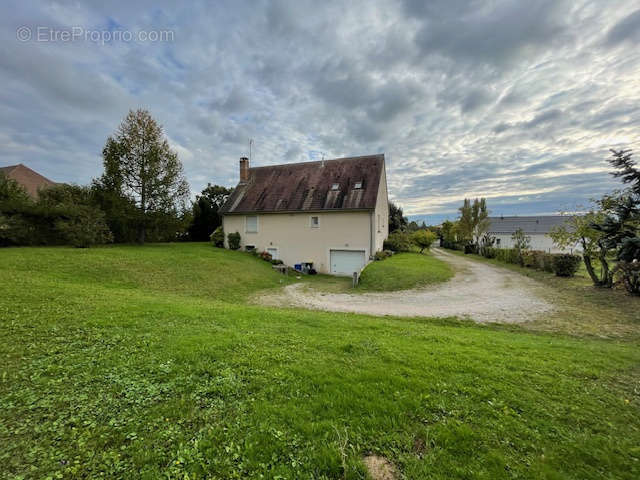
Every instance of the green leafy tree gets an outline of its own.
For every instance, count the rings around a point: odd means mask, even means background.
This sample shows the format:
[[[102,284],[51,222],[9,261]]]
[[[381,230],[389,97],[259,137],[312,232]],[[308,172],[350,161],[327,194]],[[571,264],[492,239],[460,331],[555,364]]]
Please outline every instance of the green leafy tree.
[[[613,275],[607,258],[609,250],[603,242],[603,233],[595,228],[594,224],[602,223],[605,215],[601,210],[591,210],[583,215],[568,216],[564,224],[553,228],[549,234],[557,247],[564,250],[579,244],[582,250],[582,257],[587,271],[594,285],[600,287],[611,287],[613,282]],[[600,274],[595,270],[593,263],[597,260],[601,264]]]
[[[458,240],[469,244],[473,238],[474,223],[473,218],[473,214],[471,200],[464,198],[463,205],[459,208],[460,216],[457,223]]]
[[[131,199],[136,209],[137,240],[140,244],[145,242],[148,227],[175,229],[180,223],[179,219],[183,213],[189,193],[189,188],[183,173],[182,165],[175,152],[171,149],[160,125],[153,119],[148,111],[140,109],[136,111],[129,111],[113,137],[109,137],[103,150],[104,174],[99,183],[110,186],[117,197]]]
[[[603,234],[601,241],[605,247],[615,252],[617,263],[613,270],[614,275],[619,272],[622,277],[622,281],[629,293],[640,296],[640,170],[632,159],[632,152],[628,150],[611,150],[613,156],[608,161],[614,168],[612,175],[622,179],[623,183],[631,184],[628,190],[604,197],[601,201],[602,208],[605,213],[604,218],[599,222],[595,222],[592,227]]]
[[[209,239],[211,234],[222,224],[222,218],[219,212],[220,209],[234,189],[221,186],[208,184],[196,198],[192,205],[192,222],[189,227],[189,236],[191,240],[198,241],[205,241]]]
[[[478,246],[482,237],[488,230],[490,226],[490,222],[488,218],[489,214],[485,198],[476,198],[472,203],[470,199],[464,199],[463,205],[459,209],[460,214],[459,225],[459,232],[462,240],[468,242],[474,242]]]
[[[114,239],[106,223],[104,212],[94,207],[83,205],[79,205],[71,208],[55,222],[55,227],[61,238],[68,244],[80,248],[85,248],[93,245],[109,243]]]
[[[423,253],[424,249],[429,249],[433,243],[437,238],[436,234],[430,231],[426,230],[417,230],[412,234],[411,239],[414,244],[420,249],[420,253]]]
[[[389,233],[406,230],[408,224],[408,220],[403,214],[403,209],[390,201],[389,204]]]
[[[487,233],[490,227],[489,212],[485,198],[476,199],[476,197],[472,206],[473,235],[476,245],[480,245],[482,237]]]
[[[96,204],[94,192],[90,187],[64,184],[58,184],[40,192],[36,205],[41,216],[50,219],[52,223],[56,239],[55,243],[63,243],[83,248],[98,244],[110,243],[114,238],[106,222],[104,213]]]
[[[0,172],[0,211],[6,211],[17,206],[22,206],[31,204],[32,200],[22,186],[12,179],[8,178],[3,172]]]

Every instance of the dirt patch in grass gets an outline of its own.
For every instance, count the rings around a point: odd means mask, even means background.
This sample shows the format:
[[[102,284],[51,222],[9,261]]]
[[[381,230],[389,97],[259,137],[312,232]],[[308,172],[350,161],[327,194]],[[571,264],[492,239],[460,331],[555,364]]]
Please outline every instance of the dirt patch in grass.
[[[384,457],[376,455],[369,455],[364,457],[363,461],[370,475],[373,480],[394,480],[398,477],[396,471],[393,465]]]

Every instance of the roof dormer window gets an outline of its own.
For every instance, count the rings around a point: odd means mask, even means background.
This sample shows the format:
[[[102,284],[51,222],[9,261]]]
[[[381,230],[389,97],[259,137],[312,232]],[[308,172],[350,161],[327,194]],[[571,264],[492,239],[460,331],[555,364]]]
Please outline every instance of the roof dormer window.
[[[362,181],[358,181],[354,183],[354,189],[361,189],[362,187]]]
[[[340,185],[338,184],[340,183],[333,183],[331,187],[331,190],[335,191],[339,190]]]

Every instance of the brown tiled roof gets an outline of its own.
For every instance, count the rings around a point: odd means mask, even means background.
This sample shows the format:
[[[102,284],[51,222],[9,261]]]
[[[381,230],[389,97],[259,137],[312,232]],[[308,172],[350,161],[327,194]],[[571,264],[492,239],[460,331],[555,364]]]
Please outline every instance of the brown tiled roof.
[[[220,211],[224,214],[261,212],[281,212],[343,210],[366,210],[375,208],[381,175],[384,169],[384,154],[374,155],[250,168],[248,181],[238,185]],[[361,188],[354,189],[356,182],[361,182]],[[331,188],[337,183],[337,189]]]
[[[22,164],[12,166],[0,167],[0,172],[4,173],[8,178],[12,179],[22,186],[32,198],[37,198],[38,194],[38,189],[40,189],[55,185],[56,183],[39,174],[38,173]]]

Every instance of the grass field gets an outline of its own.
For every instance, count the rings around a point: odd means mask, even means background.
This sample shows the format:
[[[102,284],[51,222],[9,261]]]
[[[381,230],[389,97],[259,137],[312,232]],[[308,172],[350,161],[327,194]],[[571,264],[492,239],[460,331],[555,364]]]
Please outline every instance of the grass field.
[[[399,253],[387,259],[370,263],[362,272],[359,290],[366,291],[388,291],[410,289],[447,281],[453,276],[453,272],[449,265],[429,254],[409,253]]]
[[[325,275],[305,276],[300,279],[307,283],[316,290],[333,293],[360,293],[403,290],[422,287],[447,281],[453,276],[453,271],[449,265],[428,253],[421,254],[416,252],[409,253],[398,253],[381,261],[375,261],[366,266],[362,272],[358,286],[354,290],[351,277],[341,277]]]
[[[218,250],[202,243],[136,247],[121,246],[80,250],[65,248],[19,248],[0,250],[0,446],[0,475],[6,478],[367,478],[361,457],[371,451],[389,458],[405,478],[549,478],[638,478],[640,471],[640,350],[636,338],[603,339],[526,331],[516,327],[479,326],[450,319],[397,319],[251,306],[244,303],[254,292],[280,287],[287,280],[263,262],[243,253]]]

